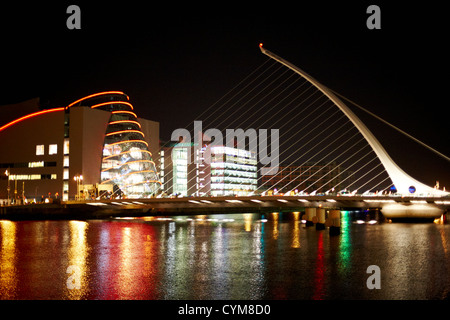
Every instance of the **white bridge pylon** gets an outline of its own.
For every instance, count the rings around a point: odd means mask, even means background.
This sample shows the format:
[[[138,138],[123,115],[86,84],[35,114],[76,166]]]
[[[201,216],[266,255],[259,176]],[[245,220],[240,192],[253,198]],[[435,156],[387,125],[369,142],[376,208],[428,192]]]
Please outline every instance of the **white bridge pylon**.
[[[384,148],[371,132],[357,116],[334,94],[326,87],[298,67],[278,56],[266,49],[260,44],[261,52],[276,61],[287,67],[308,81],[313,85],[332,101],[349,119],[355,126],[363,136],[377,155],[393,183],[399,194],[410,194],[413,189],[415,194],[435,196],[437,197],[449,195],[450,193],[430,187],[418,181],[410,176],[405,172],[393,161]]]

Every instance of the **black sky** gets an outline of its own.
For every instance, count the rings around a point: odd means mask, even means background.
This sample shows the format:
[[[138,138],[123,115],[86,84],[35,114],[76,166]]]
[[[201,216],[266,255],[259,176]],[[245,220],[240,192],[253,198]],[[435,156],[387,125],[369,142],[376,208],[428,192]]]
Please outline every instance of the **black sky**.
[[[300,67],[324,84],[358,103],[449,156],[447,80],[450,69],[448,58],[448,28],[444,6],[435,2],[417,3],[402,1],[390,1],[314,2],[202,2],[198,4],[171,2],[163,4],[142,1],[110,2],[61,2],[44,4],[19,2],[2,5],[1,34],[1,67],[2,89],[0,104],[12,103],[39,96],[43,104],[50,106],[63,106],[83,96],[104,90],[121,90],[128,94],[139,116],[161,122],[161,139],[169,139],[173,130],[187,125],[266,59],[259,51],[258,44],[263,41],[265,47]],[[81,7],[81,30],[67,30],[66,25],[66,9],[72,3]],[[366,9],[372,3],[381,7],[381,30],[368,30],[366,26]],[[450,176],[448,164],[425,153],[425,161],[431,161],[450,188]],[[399,152],[403,162],[407,165],[410,158],[416,158],[423,149]],[[389,141],[391,132],[382,130],[381,134]],[[424,171],[420,163],[412,166],[412,170]]]

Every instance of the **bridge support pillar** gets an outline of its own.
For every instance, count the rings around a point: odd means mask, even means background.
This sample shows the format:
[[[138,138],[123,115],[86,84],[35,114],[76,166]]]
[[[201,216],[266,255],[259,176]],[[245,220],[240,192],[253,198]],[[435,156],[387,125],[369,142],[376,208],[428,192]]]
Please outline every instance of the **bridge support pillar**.
[[[329,229],[329,234],[332,235],[339,235],[340,233],[340,214],[341,216],[340,210],[330,210],[328,219],[329,219],[330,228]]]
[[[316,211],[316,230],[324,230],[325,228],[325,209],[323,208],[317,208]]]
[[[305,215],[306,225],[307,227],[312,226],[314,225],[313,220],[313,219],[316,215],[316,208],[305,208]]]

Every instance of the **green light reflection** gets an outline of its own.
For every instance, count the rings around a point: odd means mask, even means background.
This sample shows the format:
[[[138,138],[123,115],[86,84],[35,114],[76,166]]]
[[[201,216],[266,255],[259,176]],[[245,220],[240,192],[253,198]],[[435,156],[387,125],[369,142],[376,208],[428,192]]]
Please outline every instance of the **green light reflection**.
[[[349,211],[341,211],[341,232],[339,242],[339,250],[338,261],[339,269],[340,273],[346,274],[349,270],[351,262],[352,245],[351,240],[350,228],[351,224],[351,219]]]

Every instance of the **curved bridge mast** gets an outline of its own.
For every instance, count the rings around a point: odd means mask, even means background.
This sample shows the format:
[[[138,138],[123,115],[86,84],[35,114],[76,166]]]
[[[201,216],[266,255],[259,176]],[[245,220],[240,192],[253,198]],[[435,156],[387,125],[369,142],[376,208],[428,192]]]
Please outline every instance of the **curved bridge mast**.
[[[403,194],[410,194],[409,188],[414,186],[416,194],[426,194],[434,196],[442,196],[449,195],[450,193],[430,187],[418,181],[410,176],[405,172],[394,162],[380,143],[371,132],[357,116],[334,94],[326,87],[298,67],[278,56],[266,49],[260,44],[259,46],[262,53],[268,56],[274,60],[282,64],[306,79],[325,95],[347,116],[367,141],[377,155],[396,188],[398,193]]]

